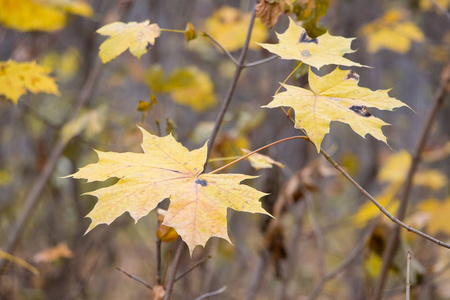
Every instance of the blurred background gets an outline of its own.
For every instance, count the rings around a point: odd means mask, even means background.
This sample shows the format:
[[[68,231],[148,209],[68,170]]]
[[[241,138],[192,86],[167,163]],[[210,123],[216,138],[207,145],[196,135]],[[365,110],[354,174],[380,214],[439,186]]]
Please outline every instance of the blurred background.
[[[60,95],[26,93],[15,103],[6,97],[0,84],[0,248],[3,259],[0,274],[0,299],[141,299],[154,297],[148,288],[117,270],[118,266],[154,285],[156,274],[157,213],[153,211],[135,224],[127,212],[108,226],[102,224],[84,236],[90,222],[85,217],[96,203],[95,197],[81,194],[116,182],[90,183],[63,177],[98,159],[94,151],[139,152],[142,137],[137,125],[156,135],[171,133],[190,150],[201,147],[209,138],[222,102],[235,71],[235,64],[200,31],[207,32],[237,59],[243,45],[254,1],[105,0],[75,1],[0,0],[0,61],[35,62],[52,70]],[[392,224],[319,154],[312,145],[300,139],[276,145],[262,152],[283,165],[257,170],[244,160],[226,171],[260,176],[246,183],[271,195],[262,198],[263,206],[277,217],[275,221],[260,215],[228,211],[229,233],[233,245],[216,238],[210,239],[205,248],[197,247],[192,258],[184,250],[179,273],[202,261],[194,270],[175,283],[172,299],[191,299],[226,286],[226,290],[209,299],[321,299],[368,299],[380,274],[381,259]],[[390,89],[389,94],[410,106],[392,112],[370,109],[371,113],[393,125],[383,127],[389,146],[367,135],[364,140],[343,123],[333,122],[322,146],[355,180],[394,214],[411,159],[440,84],[440,74],[450,58],[450,34],[449,1],[429,1],[300,0],[290,2],[293,19],[301,20],[312,36],[324,33],[355,38],[351,48],[357,51],[345,57],[372,68],[353,68],[360,76],[359,85],[373,90]],[[265,109],[278,87],[296,66],[296,62],[276,59],[244,69],[212,152],[209,171],[229,162],[220,159],[242,155],[242,148],[253,150],[282,138],[301,134],[279,109]],[[448,178],[450,171],[450,105],[447,97],[434,122],[414,182],[406,223],[448,242],[450,205]],[[416,299],[450,299],[450,256],[448,250],[402,230],[401,244],[391,266],[384,294],[385,299],[403,299],[407,250],[411,251],[413,258],[411,278]],[[142,22],[146,20],[163,28],[184,31],[188,22],[192,23],[199,36],[188,43],[183,34],[163,31],[150,51],[139,60],[127,51],[104,66],[98,56],[99,46],[106,38],[94,32],[102,26],[114,22]],[[254,42],[278,43],[275,32],[284,33],[290,20],[283,13],[272,28],[267,28],[257,18],[246,62],[255,62],[272,56]],[[301,67],[287,83],[308,88],[307,69]],[[165,270],[174,250],[173,241],[162,244],[162,265]],[[334,70],[332,66],[321,68],[320,75]],[[341,265],[340,273],[326,277]]]

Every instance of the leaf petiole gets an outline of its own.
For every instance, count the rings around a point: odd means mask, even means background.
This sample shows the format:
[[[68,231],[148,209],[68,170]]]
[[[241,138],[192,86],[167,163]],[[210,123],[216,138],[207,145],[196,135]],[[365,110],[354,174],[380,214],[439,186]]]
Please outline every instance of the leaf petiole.
[[[181,30],[169,29],[160,28],[160,31],[165,32],[181,33],[184,34],[185,32],[185,30]]]
[[[303,62],[300,61],[300,62],[294,69],[286,78],[283,82],[284,83],[281,83],[279,87],[275,93],[276,96],[279,92],[281,88],[287,81],[298,69],[302,64]]]
[[[215,170],[208,173],[209,174],[213,174],[218,172],[252,155],[264,149],[268,148],[272,146],[289,140],[298,139],[303,139],[309,142],[309,138],[305,136],[292,136],[294,137],[290,137],[279,140],[259,148],[235,160]]]

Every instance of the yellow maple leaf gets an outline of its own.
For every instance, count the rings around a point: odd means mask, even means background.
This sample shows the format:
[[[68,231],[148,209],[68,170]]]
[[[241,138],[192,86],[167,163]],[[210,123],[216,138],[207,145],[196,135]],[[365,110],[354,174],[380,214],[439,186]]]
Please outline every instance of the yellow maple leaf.
[[[358,84],[359,76],[352,71],[348,71],[337,69],[322,77],[315,75],[310,69],[309,74],[309,84],[312,90],[309,90],[289,85],[283,85],[287,91],[275,95],[274,100],[264,107],[270,108],[283,106],[292,107],[295,111],[295,127],[303,129],[307,131],[308,136],[315,145],[319,153],[322,141],[324,137],[329,131],[330,121],[337,121],[349,124],[353,131],[363,137],[368,134],[383,142],[387,143],[386,138],[382,132],[381,127],[388,124],[380,119],[376,118],[365,109],[368,107],[375,107],[381,110],[392,110],[395,108],[407,105],[396,99],[388,96],[387,90],[381,90],[373,91],[367,88],[359,87]]]
[[[91,17],[93,14],[92,8],[84,1],[80,0],[67,1],[69,0],[19,0],[0,0],[0,22],[6,27],[21,31],[31,31],[35,30],[44,31],[52,31],[60,29],[66,25],[67,13],[77,14],[82,16]]]
[[[367,51],[370,53],[374,53],[384,48],[390,50],[403,54],[409,51],[412,42],[424,42],[424,36],[420,29],[413,23],[405,20],[400,10],[389,10],[380,18],[366,25],[361,29],[361,33],[367,38]]]
[[[435,199],[429,199],[419,204],[418,207],[421,212],[427,212],[430,216],[427,227],[430,234],[436,234],[439,232],[450,234],[450,225],[449,221],[450,209],[450,197],[444,200],[446,201],[442,201]]]
[[[279,162],[274,160],[270,157],[269,156],[257,153],[254,153],[254,154],[246,158],[250,163],[252,167],[256,169],[257,170],[263,168],[272,168],[274,164],[281,168],[285,168],[283,164]],[[251,152],[252,151],[242,148],[241,147],[241,151],[245,154],[247,154]]]
[[[142,129],[143,137],[142,147],[145,153],[125,153],[103,152],[97,151],[100,161],[82,168],[70,177],[88,179],[88,182],[95,181],[104,181],[111,177],[121,178],[115,185],[86,193],[98,197],[98,203],[88,215],[92,220],[89,231],[101,223],[109,224],[126,211],[137,221],[156,207],[158,203],[166,198],[170,198],[170,206],[165,216],[163,224],[174,228],[187,244],[192,255],[195,246],[200,245],[204,246],[210,237],[215,236],[230,241],[227,232],[227,207],[239,211],[267,214],[258,199],[267,194],[258,191],[246,185],[239,184],[244,180],[256,177],[240,174],[202,174],[207,152],[206,144],[201,148],[190,151],[180,144],[170,135],[163,137],[157,137]]]
[[[54,79],[48,76],[52,69],[38,65],[34,62],[27,62],[19,63],[11,60],[4,62],[0,62],[0,85],[2,88],[0,94],[11,100],[15,104],[17,104],[18,100],[21,95],[25,94],[27,90],[35,94],[40,92],[51,93],[59,96],[59,91]]]
[[[160,36],[160,29],[158,24],[150,24],[149,20],[140,23],[134,22],[126,23],[116,22],[106,25],[96,31],[101,35],[110,36],[107,40],[100,45],[100,51],[99,55],[103,63],[107,63],[121,54],[129,48],[130,52],[139,59],[144,54],[154,45],[156,38]]]
[[[250,13],[242,14],[240,10],[229,6],[224,6],[219,9],[210,17],[205,21],[205,31],[213,37],[220,44],[229,51],[236,51],[244,46],[248,28],[251,16]],[[251,49],[259,49],[255,42],[262,42],[266,40],[268,35],[266,28],[259,19],[256,19],[252,31],[249,47]]]
[[[332,64],[346,66],[358,66],[362,67],[364,66],[343,57],[344,54],[355,52],[350,47],[351,43],[354,38],[346,38],[338,36],[332,36],[327,32],[319,37],[314,39],[308,36],[305,29],[297,25],[290,17],[290,23],[288,29],[282,34],[276,34],[279,40],[279,44],[258,44],[262,47],[286,60],[299,60],[304,63],[319,69],[325,65]]]
[[[177,103],[190,106],[194,110],[200,112],[215,106],[216,102],[216,98],[214,92],[214,85],[208,73],[202,71],[196,67],[178,68],[172,72],[164,86],[163,90],[170,93],[173,100]]]

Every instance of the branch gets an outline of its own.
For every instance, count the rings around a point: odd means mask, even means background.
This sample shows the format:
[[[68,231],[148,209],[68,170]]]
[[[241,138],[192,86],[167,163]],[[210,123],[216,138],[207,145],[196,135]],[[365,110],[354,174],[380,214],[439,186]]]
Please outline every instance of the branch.
[[[245,64],[243,67],[245,68],[257,66],[268,62],[276,59],[280,57],[276,55],[273,55],[273,56],[263,59],[250,63]]]
[[[413,184],[413,178],[418,168],[418,165],[421,159],[421,155],[426,144],[427,139],[430,134],[431,128],[437,115],[443,104],[446,96],[450,87],[450,63],[443,70],[441,76],[441,83],[435,94],[433,106],[426,119],[425,124],[416,147],[404,186],[402,197],[397,212],[397,218],[393,218],[402,224],[400,220],[405,218],[410,195]],[[385,281],[388,276],[388,271],[395,252],[397,248],[400,233],[399,228],[394,228],[388,240],[385,252],[383,254],[383,263],[381,272],[375,290],[375,300],[381,299]],[[450,249],[450,245],[446,244],[419,231],[415,230],[414,232],[440,245]]]
[[[237,65],[239,64],[229,51],[224,48],[221,44],[210,35],[208,33],[204,32],[202,32],[202,35],[209,38],[213,43],[217,46],[232,60],[235,65]]]
[[[435,0],[430,0],[435,8],[442,13],[447,17],[447,20],[450,20],[450,13]]]
[[[168,281],[165,287],[165,291],[164,300],[168,300],[170,299],[173,288],[173,286],[175,282],[175,278],[176,274],[179,264],[184,244],[185,243],[179,237],[177,241],[176,251],[173,262],[172,262],[169,276]]]
[[[151,290],[153,290],[153,287],[145,281],[138,277],[129,273],[125,270],[119,267],[115,267],[118,268],[116,269],[122,272],[129,277],[137,281],[145,286]]]
[[[255,9],[253,9],[248,29],[245,43],[243,48],[238,62],[236,66],[235,74],[229,87],[225,98],[216,120],[214,128],[210,138],[208,142],[208,146],[207,159],[208,159],[211,153],[213,145],[219,130],[222,124],[223,119],[231,101],[238,81],[241,73],[244,67],[244,63],[249,46],[252,29],[254,24],[255,16]],[[206,161],[205,166],[206,168],[207,163]]]
[[[411,257],[411,253],[409,250],[407,253],[407,262],[406,279],[406,283],[405,281],[406,287],[406,300],[410,300],[410,285],[411,287],[410,280],[410,271]]]
[[[204,299],[208,297],[217,295],[224,292],[225,291],[227,287],[225,286],[223,286],[223,287],[217,290],[212,292],[206,293],[194,299],[195,300],[199,300]]]
[[[213,256],[206,256],[190,268],[175,278],[175,282],[176,282],[183,277],[199,266],[202,263],[208,259],[209,259]]]

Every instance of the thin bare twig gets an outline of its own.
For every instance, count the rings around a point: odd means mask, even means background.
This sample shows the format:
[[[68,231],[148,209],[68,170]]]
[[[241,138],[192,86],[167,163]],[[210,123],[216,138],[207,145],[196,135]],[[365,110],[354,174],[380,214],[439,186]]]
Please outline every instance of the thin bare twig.
[[[409,250],[407,253],[407,262],[406,279],[406,300],[410,300],[410,285],[411,287],[410,280],[410,271],[411,257],[411,253]]]
[[[202,35],[209,38],[214,44],[218,47],[232,60],[235,65],[238,65],[238,62],[236,60],[229,51],[224,48],[221,44],[210,35],[208,33],[204,32],[202,32]]]
[[[208,297],[217,295],[223,293],[226,289],[228,287],[224,286],[223,287],[217,290],[212,292],[206,293],[194,299],[195,300],[199,300],[208,298]]]
[[[129,277],[137,281],[145,286],[151,290],[153,290],[153,287],[145,281],[142,279],[136,276],[131,274],[125,270],[120,267],[116,267],[117,269],[118,270],[122,272]]]
[[[276,55],[273,55],[273,56],[263,59],[253,62],[245,64],[243,67],[245,68],[257,66],[271,61],[276,59],[280,57]]]
[[[182,251],[184,246],[184,242],[179,237],[177,241],[176,251],[173,262],[172,262],[170,271],[168,281],[165,287],[166,292],[164,296],[164,300],[168,300],[170,299],[173,288],[173,286],[175,282],[175,278],[181,257]]]
[[[421,159],[421,155],[425,146],[433,124],[439,111],[443,104],[450,87],[450,64],[449,64],[443,68],[440,85],[434,96],[434,104],[428,115],[417,145],[413,155],[412,160],[405,183],[397,214],[397,218],[390,216],[397,221],[393,221],[403,227],[404,223],[400,222],[405,218],[413,183],[413,178],[418,168],[419,163]],[[374,299],[378,300],[382,298],[383,290],[385,282],[388,276],[388,270],[398,245],[400,233],[399,228],[394,228],[389,237],[385,251],[383,254],[383,263],[381,272],[374,291]],[[450,245],[444,243],[417,230],[410,230],[406,226],[405,228],[407,229],[440,245],[450,249]]]
[[[252,29],[254,24],[255,16],[255,7],[252,11],[251,17],[247,32],[246,40],[239,59],[236,66],[235,73],[229,87],[218,116],[215,123],[211,136],[208,142],[208,147],[207,160],[211,153],[214,142],[221,126],[223,121],[224,116],[230,104],[238,81],[241,73],[244,68],[244,62],[248,51],[251,35]],[[206,160],[205,167],[206,169],[207,162]]]
[[[447,20],[450,20],[450,13],[436,1],[434,0],[430,0],[434,7],[439,11],[444,14],[447,18]]]
[[[190,268],[178,276],[176,277],[175,282],[176,282],[183,277],[192,271],[205,261],[208,259],[209,259],[213,256],[207,256],[205,257],[195,264]]]

